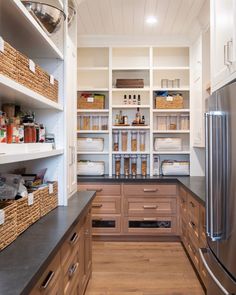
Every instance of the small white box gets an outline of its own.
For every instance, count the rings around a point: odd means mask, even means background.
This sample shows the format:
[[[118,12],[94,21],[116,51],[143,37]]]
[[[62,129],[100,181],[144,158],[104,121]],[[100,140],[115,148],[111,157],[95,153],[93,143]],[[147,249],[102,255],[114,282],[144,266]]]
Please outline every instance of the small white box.
[[[182,149],[182,139],[180,138],[176,138],[172,137],[174,138],[155,138],[154,143],[154,150],[157,151],[181,151]]]
[[[185,176],[190,174],[190,166],[188,161],[163,161],[162,164],[162,174],[166,176],[171,175],[171,176],[178,175]]]
[[[102,138],[86,138],[80,137],[82,138],[78,138],[77,143],[77,148],[78,152],[103,152],[104,150],[104,139]]]
[[[95,176],[101,176],[105,174],[105,165],[103,161],[79,161],[77,165],[77,173],[78,175]]]

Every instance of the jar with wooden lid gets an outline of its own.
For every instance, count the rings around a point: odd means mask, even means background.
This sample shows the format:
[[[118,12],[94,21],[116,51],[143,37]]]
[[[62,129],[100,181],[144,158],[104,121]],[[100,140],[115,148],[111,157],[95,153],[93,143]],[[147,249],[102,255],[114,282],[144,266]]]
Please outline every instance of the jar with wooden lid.
[[[178,122],[178,116],[176,115],[170,115],[169,118],[169,130],[177,130]]]
[[[144,177],[148,176],[147,175],[147,155],[141,155],[141,175]]]
[[[146,149],[145,143],[146,141],[146,132],[144,131],[140,131],[139,136],[140,134],[140,143],[139,147],[140,151],[145,151]]]
[[[121,166],[121,155],[115,155],[115,174],[118,178],[120,176]]]
[[[127,178],[129,176],[130,172],[130,156],[128,155],[124,155],[124,174]]]
[[[119,131],[113,131],[113,151],[119,151]]]
[[[137,173],[137,156],[135,155],[131,155],[131,173],[133,177],[136,177]]]
[[[122,146],[122,151],[127,151],[128,141],[128,131],[123,131],[121,132]]]
[[[137,135],[138,135],[137,131],[131,131],[131,151],[137,151]]]

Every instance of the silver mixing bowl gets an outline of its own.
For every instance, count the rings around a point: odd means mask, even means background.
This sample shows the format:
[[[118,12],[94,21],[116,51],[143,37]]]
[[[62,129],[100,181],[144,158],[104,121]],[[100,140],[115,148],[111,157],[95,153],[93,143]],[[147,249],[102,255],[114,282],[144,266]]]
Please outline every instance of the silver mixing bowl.
[[[41,26],[44,30],[49,36],[53,34],[59,30],[63,22],[66,18],[66,16],[64,12],[55,6],[44,3],[32,1],[28,1],[22,0],[22,2],[26,8]]]

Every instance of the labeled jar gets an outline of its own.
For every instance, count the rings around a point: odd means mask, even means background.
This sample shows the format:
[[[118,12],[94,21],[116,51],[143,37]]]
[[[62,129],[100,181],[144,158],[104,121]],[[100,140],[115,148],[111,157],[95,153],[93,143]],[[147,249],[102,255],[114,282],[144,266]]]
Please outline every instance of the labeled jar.
[[[130,156],[128,155],[124,155],[124,174],[127,178],[129,176],[130,172]]]
[[[127,151],[128,141],[128,131],[122,131],[121,133],[122,147],[122,151]]]
[[[115,174],[116,176],[120,176],[121,164],[121,155],[115,155]]]
[[[169,130],[177,130],[178,116],[176,115],[170,115],[169,118]]]
[[[140,133],[140,146],[139,144],[140,148],[140,151],[145,151],[146,147],[145,148],[146,136],[146,132],[144,131],[140,131],[139,135]]]
[[[119,151],[119,131],[113,131],[113,151]]]
[[[180,129],[183,130],[189,130],[189,115],[187,114],[181,114],[180,117]]]
[[[108,116],[101,116],[101,130],[108,130]]]
[[[92,116],[92,130],[99,130],[99,116]]]
[[[84,115],[83,118],[82,130],[90,130],[90,116],[86,115]]]
[[[137,133],[138,135],[137,131],[131,131],[131,151],[137,151]]]
[[[144,177],[148,176],[147,175],[147,155],[141,155],[141,175]]]
[[[157,118],[157,129],[160,130],[167,130],[167,118],[169,118],[165,115],[158,115]]]
[[[137,173],[137,156],[135,155],[131,155],[131,173],[133,177],[136,177]]]

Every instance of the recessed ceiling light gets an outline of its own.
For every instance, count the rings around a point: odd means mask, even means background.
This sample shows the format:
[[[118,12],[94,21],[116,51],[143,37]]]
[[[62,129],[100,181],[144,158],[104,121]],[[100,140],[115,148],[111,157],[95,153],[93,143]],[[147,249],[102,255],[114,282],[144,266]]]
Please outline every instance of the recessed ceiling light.
[[[147,16],[146,23],[151,25],[157,23],[157,18],[153,16],[149,16],[148,18]]]

